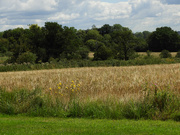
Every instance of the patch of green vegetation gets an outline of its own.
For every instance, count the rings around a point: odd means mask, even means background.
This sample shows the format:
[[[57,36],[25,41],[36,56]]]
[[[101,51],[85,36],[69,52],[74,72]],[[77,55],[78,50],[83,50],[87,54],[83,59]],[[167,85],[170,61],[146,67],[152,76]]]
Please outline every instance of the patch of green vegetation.
[[[0,72],[17,71],[37,70],[46,69],[56,69],[65,68],[84,67],[102,67],[121,66],[130,66],[143,65],[162,64],[180,63],[180,59],[178,58],[166,58],[162,59],[158,57],[150,56],[141,56],[135,59],[126,61],[124,60],[120,60],[114,59],[101,61],[83,60],[64,60],[58,61],[54,60],[49,62],[36,64],[28,63],[19,64],[15,63],[16,64],[10,64],[0,65]]]
[[[107,135],[112,134],[110,135],[118,134],[127,135],[146,134],[167,135],[172,134],[170,135],[175,135],[179,134],[180,130],[180,123],[172,121],[153,121],[147,120],[149,121],[141,120],[137,121],[131,120],[110,120],[100,119],[102,120],[97,119],[91,120],[93,119],[74,119],[70,118],[66,119],[58,118],[46,118],[34,117],[12,116],[1,116],[0,123],[0,134],[5,134],[9,135],[13,134],[24,135],[24,134],[28,135],[35,134],[33,135],[48,134],[58,134],[75,135],[79,134],[86,135],[94,134],[103,135]]]
[[[2,64],[9,58],[5,56],[4,57],[0,57],[0,64]]]
[[[83,101],[79,100],[77,95],[74,94],[75,90],[74,88],[70,89],[69,94],[71,100],[64,102],[63,101],[62,93],[58,92],[50,93],[48,92],[44,93],[41,89],[29,90],[21,89],[23,90],[14,90],[10,92],[0,89],[0,114],[16,115],[23,114],[27,116],[31,116],[56,117],[67,118],[65,117],[82,118],[88,118],[111,119],[144,119],[161,120],[165,120],[172,119],[178,121],[180,120],[180,114],[179,116],[180,108],[180,101],[179,96],[169,92],[169,90],[161,90],[156,87],[155,86],[154,91],[146,88],[146,94],[137,101],[135,101],[132,99],[126,102],[121,101],[112,99],[108,99],[104,100],[99,99],[95,101],[87,100]],[[57,94],[61,94],[58,97]]]

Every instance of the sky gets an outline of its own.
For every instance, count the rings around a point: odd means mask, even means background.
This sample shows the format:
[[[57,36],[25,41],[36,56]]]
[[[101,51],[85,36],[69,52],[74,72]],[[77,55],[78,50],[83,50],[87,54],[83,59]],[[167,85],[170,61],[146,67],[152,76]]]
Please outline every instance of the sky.
[[[180,0],[0,0],[0,31],[3,31],[19,27],[28,28],[28,24],[37,24],[42,27],[47,22],[57,22],[63,26],[74,27],[77,29],[91,29],[93,24],[94,25],[99,28],[105,24],[113,25],[114,24],[120,24],[124,27],[128,27],[134,32],[151,31],[155,31],[159,27],[167,26],[172,28],[173,30],[180,31]]]

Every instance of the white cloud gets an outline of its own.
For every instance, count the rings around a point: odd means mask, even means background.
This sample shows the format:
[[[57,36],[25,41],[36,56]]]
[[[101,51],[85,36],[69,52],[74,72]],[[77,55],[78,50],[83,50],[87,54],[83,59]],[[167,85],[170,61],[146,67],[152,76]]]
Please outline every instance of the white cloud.
[[[171,27],[176,30],[180,30],[178,25],[179,21],[180,11],[180,0],[120,0],[116,0],[109,2],[111,0],[0,0],[0,31],[18,26],[25,27],[29,24],[38,23],[41,27],[47,21],[55,21],[61,24],[68,26],[73,26],[76,28],[80,28],[85,29],[89,28],[94,24],[97,26],[101,26],[105,24],[108,24],[112,25],[118,23],[124,26],[128,27],[134,31],[140,31],[147,30],[151,31],[156,29],[156,27],[164,26],[166,25]]]

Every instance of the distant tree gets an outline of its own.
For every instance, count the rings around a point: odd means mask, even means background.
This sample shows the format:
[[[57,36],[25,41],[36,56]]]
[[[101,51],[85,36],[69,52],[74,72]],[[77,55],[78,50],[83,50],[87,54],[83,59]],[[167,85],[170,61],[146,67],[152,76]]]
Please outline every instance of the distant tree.
[[[114,24],[112,27],[112,31],[123,31],[123,27],[119,24]]]
[[[116,31],[112,33],[112,36],[113,40],[116,44],[115,51],[116,49],[116,57],[120,59],[128,60],[130,57],[132,51],[135,45],[135,39],[133,34],[132,31],[128,30],[130,31]]]
[[[137,41],[134,49],[138,52],[146,52],[148,49],[148,45],[145,37],[143,32],[137,32],[133,35],[135,35]]]
[[[99,31],[95,30],[89,30],[87,33],[86,37],[86,41],[90,39],[95,39],[93,40],[101,41],[103,38],[101,34],[99,34]]]
[[[94,54],[94,60],[106,60],[112,57],[112,51],[104,45],[103,45],[99,47]]]
[[[8,40],[4,38],[0,38],[0,53],[6,53],[9,49],[9,41]]]
[[[176,55],[175,57],[178,58],[180,58],[180,50],[179,50]]]
[[[157,52],[161,52],[163,50],[174,51],[178,51],[176,50],[180,49],[180,37],[177,32],[176,32],[169,27],[160,27],[162,28],[157,28],[156,31],[153,32],[148,38],[148,40],[149,50]]]
[[[3,32],[0,32],[0,38],[3,38]]]
[[[99,30],[99,31],[101,35],[110,34],[112,31],[112,26],[108,25],[110,24],[106,24],[102,26]]]
[[[51,57],[55,58],[59,57],[59,54],[64,50],[60,50],[62,47],[61,38],[63,35],[63,30],[62,26],[55,22],[46,22],[45,25],[46,26],[42,28],[43,33],[45,38],[44,41],[44,47],[46,50],[47,55],[47,59],[46,61]]]
[[[86,46],[90,49],[90,51],[94,52],[95,51],[101,46],[104,45],[102,42],[92,39],[91,39],[86,42]]]

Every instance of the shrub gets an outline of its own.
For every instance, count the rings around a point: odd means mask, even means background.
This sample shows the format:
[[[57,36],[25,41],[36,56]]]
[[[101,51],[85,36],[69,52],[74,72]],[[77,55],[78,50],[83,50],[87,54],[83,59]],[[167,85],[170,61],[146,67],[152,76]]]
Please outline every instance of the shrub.
[[[94,54],[94,60],[106,60],[112,57],[112,53],[111,50],[104,45],[100,47],[99,47],[95,53]]]
[[[20,54],[16,60],[16,62],[20,64],[25,62],[28,63],[28,62],[31,63],[35,63],[35,62],[37,58],[36,54],[34,54],[31,52],[25,52],[21,54]]]
[[[180,58],[180,50],[179,50],[176,55],[175,57],[178,58]]]
[[[168,50],[163,50],[160,54],[159,56],[162,58],[168,58],[172,57],[172,56]]]

